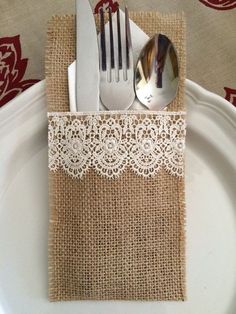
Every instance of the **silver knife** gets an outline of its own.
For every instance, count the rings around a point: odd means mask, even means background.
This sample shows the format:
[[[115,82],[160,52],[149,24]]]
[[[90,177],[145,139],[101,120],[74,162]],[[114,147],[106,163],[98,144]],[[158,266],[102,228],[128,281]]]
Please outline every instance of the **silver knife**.
[[[77,111],[83,112],[88,111],[99,111],[99,60],[98,45],[96,27],[92,9],[88,0],[76,0],[76,107]]]

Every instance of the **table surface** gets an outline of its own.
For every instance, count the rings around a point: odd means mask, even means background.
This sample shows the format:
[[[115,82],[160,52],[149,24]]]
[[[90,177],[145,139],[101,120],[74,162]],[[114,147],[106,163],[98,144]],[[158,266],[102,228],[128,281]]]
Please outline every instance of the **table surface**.
[[[156,0],[129,0],[125,1],[120,1],[121,8],[124,4],[128,4],[129,10],[140,11],[157,11],[165,13],[170,12],[185,12],[187,24],[187,78],[196,82],[208,90],[220,95],[236,105],[236,60],[235,56],[236,46],[236,0]],[[53,14],[70,14],[74,13],[74,0],[62,0],[58,1],[44,0],[39,1],[35,0],[1,0],[0,11],[0,62],[4,66],[0,72],[0,105],[5,103],[12,97],[34,83],[44,78],[44,59],[47,22]],[[7,51],[11,53],[11,58],[5,54],[6,43],[10,44]],[[16,88],[12,93],[3,99],[5,94],[13,89],[14,83]],[[94,7],[98,1],[96,0],[91,0],[91,3]],[[105,5],[113,0],[102,0]],[[16,79],[14,77],[14,70],[17,70],[18,75]],[[4,71],[8,65],[9,71]],[[17,61],[14,65],[13,61]]]

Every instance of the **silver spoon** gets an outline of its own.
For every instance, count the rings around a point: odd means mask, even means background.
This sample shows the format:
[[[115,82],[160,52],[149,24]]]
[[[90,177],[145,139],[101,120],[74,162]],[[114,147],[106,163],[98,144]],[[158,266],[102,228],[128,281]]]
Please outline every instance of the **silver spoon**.
[[[164,109],[176,96],[179,83],[179,70],[177,54],[172,42],[165,35],[157,34],[149,40],[140,53],[135,72],[135,89],[136,95],[140,102],[148,108],[155,111]]]

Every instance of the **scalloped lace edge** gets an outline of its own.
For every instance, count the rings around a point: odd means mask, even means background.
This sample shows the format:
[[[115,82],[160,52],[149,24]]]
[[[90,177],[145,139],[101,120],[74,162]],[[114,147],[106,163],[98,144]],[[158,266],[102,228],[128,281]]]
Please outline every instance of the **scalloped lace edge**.
[[[62,113],[58,112],[48,113],[48,133],[49,155],[49,169],[54,172],[61,168],[69,175],[75,178],[82,178],[90,169],[94,169],[97,173],[105,177],[113,179],[117,178],[128,168],[132,169],[136,174],[145,177],[151,177],[157,174],[160,169],[164,169],[172,175],[180,177],[184,175],[184,159],[186,128],[185,112],[134,112],[130,111],[128,112],[84,113]]]

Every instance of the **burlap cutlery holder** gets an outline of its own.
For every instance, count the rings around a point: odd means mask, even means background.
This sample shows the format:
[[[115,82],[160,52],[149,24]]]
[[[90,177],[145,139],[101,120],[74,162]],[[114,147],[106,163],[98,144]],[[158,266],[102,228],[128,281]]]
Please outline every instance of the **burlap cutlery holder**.
[[[178,53],[180,68],[180,83],[177,96],[165,113],[134,112],[130,113],[103,113],[91,115],[87,113],[74,115],[68,114],[69,108],[67,77],[67,67],[75,58],[75,21],[74,16],[53,17],[49,23],[46,59],[46,74],[49,120],[49,193],[50,211],[49,234],[49,297],[50,301],[72,300],[185,300],[185,210],[183,145],[178,152],[178,143],[184,144],[185,135],[184,94],[185,64],[185,24],[183,15],[163,15],[156,13],[130,13],[130,18],[150,36],[156,32],[164,33],[172,40]],[[109,155],[109,142],[105,148],[106,136],[111,135],[119,140],[110,144],[120,145],[117,150],[121,159],[117,172],[105,166],[102,157]],[[136,162],[140,153],[139,149],[152,144],[154,155],[162,154],[162,162],[157,158],[150,170],[139,168]],[[166,162],[171,157],[177,164],[176,168]],[[142,162],[145,163],[150,156],[146,150]],[[146,134],[144,147],[141,144],[142,134]],[[160,141],[166,145],[160,154]],[[148,136],[157,137],[157,141],[150,141]]]

